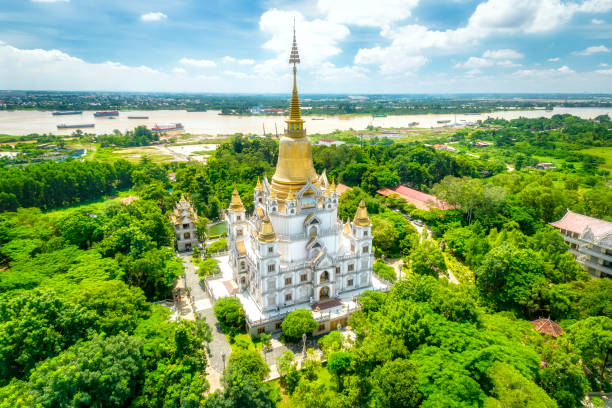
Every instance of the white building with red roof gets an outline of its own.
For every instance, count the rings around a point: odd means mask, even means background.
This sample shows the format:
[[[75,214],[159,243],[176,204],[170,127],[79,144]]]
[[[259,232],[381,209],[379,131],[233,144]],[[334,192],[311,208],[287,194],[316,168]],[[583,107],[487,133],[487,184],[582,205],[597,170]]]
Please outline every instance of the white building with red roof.
[[[583,215],[568,210],[561,220],[551,223],[552,226],[559,229],[565,240],[570,245],[570,252],[575,255],[578,262],[592,275],[598,277],[606,276],[612,278],[612,222],[607,221]]]

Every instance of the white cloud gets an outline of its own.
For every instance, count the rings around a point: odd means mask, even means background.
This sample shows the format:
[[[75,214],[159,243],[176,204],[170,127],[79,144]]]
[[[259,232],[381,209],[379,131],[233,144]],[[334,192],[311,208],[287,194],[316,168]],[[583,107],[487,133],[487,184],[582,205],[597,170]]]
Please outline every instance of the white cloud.
[[[326,19],[332,22],[360,26],[381,27],[399,21],[403,20],[411,16],[411,12],[418,4],[419,0],[379,0],[375,1],[369,0],[318,0],[317,4],[320,11],[326,14]]]
[[[242,72],[235,71],[229,70],[225,70],[224,69],[223,74],[229,76],[236,78],[252,78],[255,77],[251,74],[246,73]]]
[[[349,80],[357,78],[366,78],[367,69],[363,67],[357,66],[336,67],[333,63],[329,62],[325,62],[320,65],[315,73],[315,75],[319,78],[327,80]]]
[[[594,18],[594,19],[591,20],[591,23],[594,24],[599,25],[604,23],[605,21],[603,20]]]
[[[552,57],[554,58],[550,58],[546,61],[551,62],[556,62],[560,60],[560,58],[558,57]]]
[[[255,63],[256,62],[252,59],[241,59],[237,61],[238,64],[243,65],[251,65]]]
[[[563,66],[559,68],[558,67],[557,71],[564,74],[568,74],[575,73],[575,71],[574,71],[567,66]]]
[[[236,61],[236,59],[230,56],[227,56],[223,57],[222,61],[225,63],[232,63]]]
[[[519,70],[513,73],[513,76],[534,78],[539,77],[553,78],[562,75],[575,74],[575,71],[571,69],[567,66],[563,66],[557,69],[527,69]]]
[[[597,53],[606,53],[610,52],[610,49],[603,45],[598,45],[600,46],[591,46],[581,51],[576,51],[575,54],[583,56],[586,56],[591,55]]]
[[[143,14],[139,17],[143,21],[149,22],[165,20],[167,17],[167,15],[161,12],[148,12],[150,13]]]
[[[173,68],[172,72],[179,74],[183,74],[187,72],[185,69],[178,67],[174,67],[176,68]]]
[[[360,49],[355,57],[356,64],[376,61],[395,61],[416,56],[455,54],[475,45],[481,40],[494,35],[505,35],[548,32],[556,29],[566,23],[577,13],[604,13],[612,10],[612,0],[588,0],[577,3],[558,0],[487,0],[477,6],[465,26],[443,31],[430,29],[424,25],[414,24],[402,26],[384,26],[379,34],[390,43],[386,45]]]
[[[516,67],[521,65],[511,61],[514,59],[519,59],[524,57],[524,55],[514,50],[508,49],[500,49],[498,50],[486,50],[481,57],[471,57],[464,63],[459,63],[455,65],[455,68],[480,68],[493,66]]]
[[[320,19],[308,20],[299,12],[272,9],[262,14],[259,23],[260,30],[271,38],[263,44],[263,48],[285,57],[285,62],[281,68],[285,71],[288,61],[293,32],[290,24],[283,25],[278,22],[288,22],[296,20],[298,46],[303,66],[315,66],[330,57],[340,54],[341,50],[337,43],[347,38],[350,32],[344,25]]]
[[[523,58],[524,56],[523,54],[511,49],[500,49],[498,50],[488,50],[483,53],[483,58],[498,59],[503,59],[510,60]]]
[[[200,68],[212,68],[216,67],[216,63],[214,61],[210,60],[202,59],[198,60],[190,58],[183,58],[179,60],[180,64],[193,67]]]
[[[594,72],[601,74],[608,75],[612,75],[612,68],[608,68],[608,69],[597,70]]]
[[[607,67],[610,65],[606,63],[601,63],[597,66],[602,67]]]

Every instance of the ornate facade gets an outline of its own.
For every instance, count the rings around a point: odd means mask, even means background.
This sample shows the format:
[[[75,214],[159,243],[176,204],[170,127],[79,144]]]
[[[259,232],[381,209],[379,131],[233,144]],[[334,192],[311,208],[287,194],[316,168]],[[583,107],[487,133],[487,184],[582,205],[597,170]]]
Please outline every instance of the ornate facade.
[[[287,126],[279,144],[279,156],[275,173],[270,182],[265,176],[257,181],[254,193],[254,213],[248,216],[237,190],[233,192],[231,202],[226,215],[228,224],[229,262],[240,293],[251,299],[263,315],[293,308],[323,303],[346,294],[356,294],[372,285],[372,243],[371,224],[364,202],[360,204],[352,222],[338,220],[338,196],[335,183],[328,180],[325,171],[319,176],[313,166],[311,145],[301,119],[296,77],[299,58],[294,32],[293,46],[290,61],[293,65],[293,89]]]
[[[196,227],[197,215],[190,203],[183,196],[181,198],[176,204],[170,218],[175,230],[175,235],[177,242],[178,251],[189,251],[196,247],[198,243],[196,232]]]

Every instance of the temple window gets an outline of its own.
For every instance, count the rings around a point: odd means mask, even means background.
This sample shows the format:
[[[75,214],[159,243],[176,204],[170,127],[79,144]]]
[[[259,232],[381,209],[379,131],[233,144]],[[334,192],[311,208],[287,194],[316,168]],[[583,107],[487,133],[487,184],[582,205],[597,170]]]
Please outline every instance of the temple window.
[[[285,297],[285,301],[291,301],[292,299],[292,294],[288,293],[290,294],[286,294]]]
[[[243,235],[243,231],[242,229],[238,229],[237,232],[237,236],[241,236]]]
[[[268,253],[273,253],[274,249],[275,248],[271,246],[269,247],[268,248]]]
[[[272,264],[268,265],[268,272],[274,272],[275,270],[275,264]]]
[[[185,223],[184,225],[183,223],[183,228],[185,229],[189,228],[189,223]]]
[[[300,281],[303,282],[307,281],[307,274],[302,274],[300,277]]]
[[[188,232],[186,233],[184,233],[184,239],[189,239],[190,237],[190,233]]]
[[[348,271],[354,271],[354,264],[349,264],[348,267]]]
[[[285,278],[285,285],[291,285],[292,283],[292,278],[288,277],[290,278]]]
[[[353,286],[354,281],[352,280],[354,279],[349,279],[347,282],[347,286]]]
[[[321,274],[320,281],[320,282],[324,282],[329,281],[329,273],[326,271],[325,271]]]
[[[236,217],[237,221],[240,221],[241,220],[241,216],[239,215]]]
[[[366,254],[369,252],[369,246],[364,246],[363,249],[363,253]]]

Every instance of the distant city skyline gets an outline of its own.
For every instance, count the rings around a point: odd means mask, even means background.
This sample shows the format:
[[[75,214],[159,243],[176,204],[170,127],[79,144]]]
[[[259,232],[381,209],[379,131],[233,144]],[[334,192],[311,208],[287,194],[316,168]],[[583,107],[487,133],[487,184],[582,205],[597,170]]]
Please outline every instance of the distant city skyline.
[[[288,61],[294,17],[302,64],[299,68],[300,92],[308,93],[612,93],[612,0],[480,0],[376,0],[251,1],[193,0],[164,1],[30,0],[16,1],[0,0],[0,89],[268,93],[289,92],[291,79]]]

